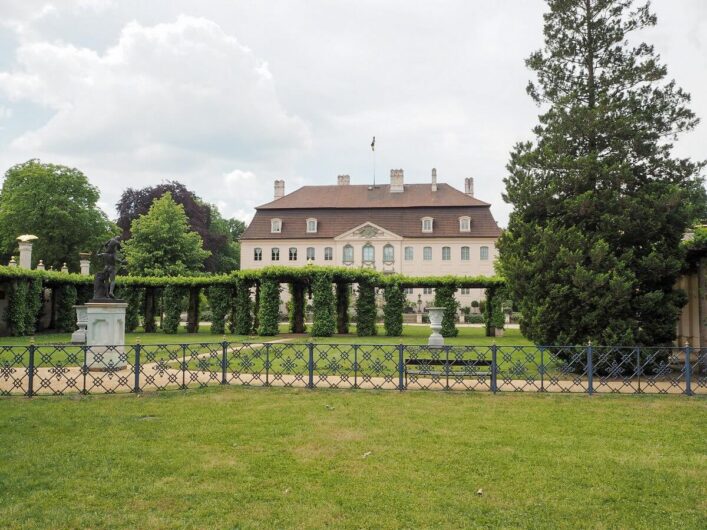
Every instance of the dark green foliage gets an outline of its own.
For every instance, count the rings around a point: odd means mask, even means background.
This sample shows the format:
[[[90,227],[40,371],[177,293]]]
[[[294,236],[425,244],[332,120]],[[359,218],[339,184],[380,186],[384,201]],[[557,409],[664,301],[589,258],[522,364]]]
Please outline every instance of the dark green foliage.
[[[279,282],[273,278],[264,278],[260,284],[260,299],[258,313],[258,335],[265,336],[273,336],[278,334],[279,305],[280,301],[280,289]]]
[[[207,289],[206,293],[211,310],[211,332],[221,334],[225,333],[226,323],[226,318],[231,308],[231,303],[232,289],[227,286],[212,286]]]
[[[373,336],[377,335],[376,322],[375,288],[373,284],[366,282],[362,282],[358,284],[358,296],[356,301],[357,331],[358,336]]]
[[[190,287],[188,290],[187,319],[187,333],[198,333],[200,318],[200,287]]]
[[[244,281],[240,280],[236,284],[236,289],[233,301],[233,306],[231,314],[231,332],[239,335],[250,335],[253,330],[252,300],[251,299],[250,285]]]
[[[181,319],[181,313],[186,292],[185,288],[172,286],[166,286],[162,292],[162,296],[164,311],[164,316],[162,322],[162,328],[165,334],[177,334]]]
[[[305,331],[304,315],[305,311],[305,285],[301,282],[294,282],[289,284],[289,289],[291,297],[289,305],[289,325],[291,333],[304,333]]]
[[[6,285],[7,305],[4,316],[6,323],[9,335],[14,336],[23,336],[31,333],[27,328],[29,317],[28,299],[29,295],[29,284],[27,281],[17,280]]]
[[[41,280],[37,279],[32,279],[27,282],[27,296],[25,320],[25,334],[34,334],[37,329],[37,324],[42,312],[43,304],[43,288]]]
[[[455,325],[457,318],[458,303],[455,298],[456,287],[452,285],[439,286],[435,290],[435,297],[434,301],[435,307],[444,307],[442,323],[441,335],[445,337],[454,337],[458,335],[458,330]]]
[[[398,283],[393,283],[385,286],[384,297],[385,302],[384,311],[384,321],[385,331],[387,336],[398,336],[402,335],[403,327],[403,310],[405,297]]]
[[[349,310],[351,286],[346,283],[338,282],[336,285],[336,309],[337,329],[337,333],[342,334],[348,334],[349,330]]]
[[[687,106],[690,97],[666,77],[666,70],[650,44],[628,45],[635,31],[653,26],[657,22],[648,5],[632,8],[630,0],[548,0],[550,11],[545,17],[545,48],[532,54],[526,64],[537,74],[537,83],[529,84],[529,94],[546,109],[534,131],[536,141],[518,144],[511,153],[504,200],[514,206],[509,225],[499,241],[500,268],[523,315],[522,331],[530,339],[543,344],[638,344],[657,345],[670,343],[674,338],[676,319],[686,297],[673,289],[684,260],[680,240],[689,222],[705,208],[694,203],[705,197],[700,172],[704,164],[673,157],[671,140],[679,133],[693,129],[698,120]]]
[[[69,284],[65,284],[55,288],[56,304],[56,313],[55,326],[58,331],[65,332],[73,332],[76,328],[76,312],[75,308],[77,297],[77,291],[76,286]]]
[[[123,287],[121,297],[125,300],[128,305],[126,309],[126,332],[132,332],[140,325],[139,319],[142,294],[142,289],[134,287]]]
[[[154,333],[156,330],[156,321],[157,289],[154,287],[146,287],[144,291],[143,304],[143,328],[146,333]]]
[[[332,287],[332,276],[325,273],[316,275],[312,284],[313,306],[313,315],[312,336],[329,336],[333,335],[336,329],[336,322],[334,314],[334,297]]]

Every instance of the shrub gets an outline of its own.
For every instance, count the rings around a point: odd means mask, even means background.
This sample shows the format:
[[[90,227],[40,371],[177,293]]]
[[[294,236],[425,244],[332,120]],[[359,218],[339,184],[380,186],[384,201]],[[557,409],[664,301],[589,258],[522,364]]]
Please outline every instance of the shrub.
[[[56,302],[56,311],[55,326],[58,331],[65,332],[73,332],[76,328],[76,312],[73,306],[76,305],[77,292],[75,284],[64,284],[55,288]]]
[[[349,332],[349,325],[350,319],[349,314],[350,296],[351,288],[349,284],[343,283],[336,283],[336,305],[337,325],[336,323],[337,333],[346,334]]]
[[[294,282],[289,284],[289,290],[291,295],[291,299],[286,305],[288,312],[289,328],[291,333],[304,333],[306,329],[304,322],[305,302],[305,285],[301,282]]]
[[[236,334],[241,335],[250,335],[253,330],[253,323],[252,304],[250,286],[247,282],[240,280],[236,282],[236,290],[233,299],[233,306],[231,314],[231,331]]]
[[[181,320],[181,316],[182,304],[185,297],[185,289],[181,287],[171,286],[166,286],[163,291],[164,317],[162,323],[163,331],[168,334],[177,334]]]

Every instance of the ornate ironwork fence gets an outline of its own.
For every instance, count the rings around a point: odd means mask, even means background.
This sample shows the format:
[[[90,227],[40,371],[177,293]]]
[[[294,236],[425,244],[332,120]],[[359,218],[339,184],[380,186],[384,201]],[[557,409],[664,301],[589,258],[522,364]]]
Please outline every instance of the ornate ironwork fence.
[[[273,386],[319,388],[524,392],[601,393],[707,394],[707,349],[622,347],[464,346],[431,347],[419,345],[402,345],[294,343],[236,343],[224,341],[219,343],[138,345],[106,347],[56,345],[0,346],[0,395],[24,395],[103,394],[197,388],[215,385]]]

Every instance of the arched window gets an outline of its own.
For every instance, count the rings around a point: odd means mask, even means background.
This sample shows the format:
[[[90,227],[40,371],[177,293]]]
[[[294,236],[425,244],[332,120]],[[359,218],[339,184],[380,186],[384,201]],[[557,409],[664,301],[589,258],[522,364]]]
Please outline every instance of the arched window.
[[[468,246],[462,246],[461,249],[461,260],[466,261],[470,260],[470,250]]]
[[[442,260],[443,260],[447,261],[451,259],[451,251],[450,247],[446,246],[445,246],[443,247],[442,248]]]
[[[432,248],[428,246],[427,246],[423,248],[423,260],[428,261],[432,260]]]
[[[324,252],[324,260],[327,261],[332,261],[333,259],[333,251],[332,247],[325,247]]]
[[[383,261],[387,263],[395,262],[394,261],[394,248],[391,244],[387,244],[384,246],[383,253]]]
[[[352,246],[348,244],[344,246],[343,251],[343,261],[345,264],[349,264],[353,263],[354,259],[354,250]]]
[[[483,260],[488,260],[489,258],[489,247],[485,246],[481,246],[480,249],[480,259]]]
[[[414,247],[409,246],[405,248],[405,260],[408,261],[412,261],[414,257],[413,248]]]
[[[292,261],[296,261],[297,259],[297,248],[295,247],[290,247],[289,250],[289,260]]]
[[[274,261],[279,261],[279,255],[280,257],[279,248],[275,247],[271,249],[271,260]]]
[[[368,243],[362,247],[362,261],[365,263],[373,263],[375,260],[375,251],[373,246],[369,243]]]
[[[306,252],[306,257],[307,261],[311,261],[315,260],[315,248],[313,247],[307,247]]]
[[[262,261],[262,249],[260,248],[254,248],[254,261]]]

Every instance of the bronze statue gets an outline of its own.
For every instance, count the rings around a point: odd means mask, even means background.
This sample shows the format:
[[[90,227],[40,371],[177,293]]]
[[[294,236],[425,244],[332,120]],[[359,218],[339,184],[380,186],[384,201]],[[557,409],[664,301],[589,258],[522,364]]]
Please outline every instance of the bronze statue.
[[[106,243],[103,248],[104,252],[99,253],[98,256],[103,258],[104,263],[104,267],[102,271],[96,273],[94,281],[94,291],[93,300],[115,299],[114,292],[116,275],[120,266],[124,263],[118,253],[121,249],[120,236],[115,236]]]

